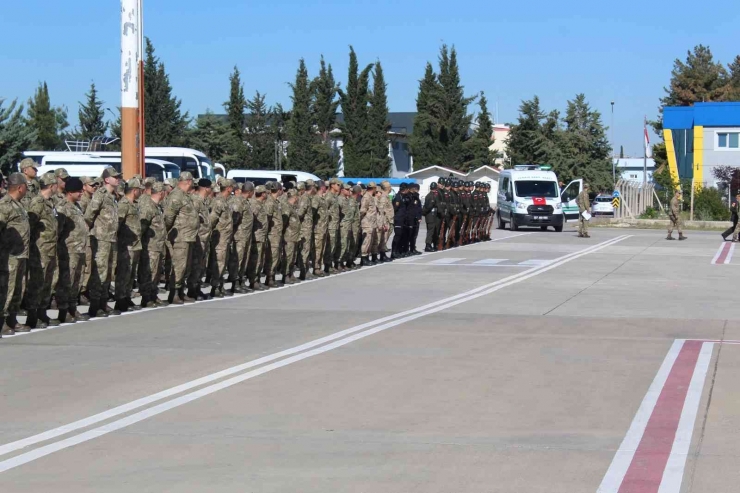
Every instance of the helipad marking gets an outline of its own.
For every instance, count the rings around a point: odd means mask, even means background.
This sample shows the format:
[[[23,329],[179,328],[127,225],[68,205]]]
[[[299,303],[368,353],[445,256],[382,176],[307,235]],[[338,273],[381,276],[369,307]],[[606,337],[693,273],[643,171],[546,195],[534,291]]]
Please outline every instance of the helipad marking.
[[[484,259],[473,262],[473,265],[496,265],[507,261],[509,259]]]
[[[456,263],[460,261],[465,260],[465,258],[456,258],[446,257],[444,258],[436,259],[436,260],[429,262],[428,263],[428,264],[433,265],[447,265]]]
[[[735,246],[735,242],[723,242],[720,246],[712,260],[711,264],[715,265],[720,264],[730,264],[734,252]]]
[[[541,266],[546,265],[552,262],[551,260],[534,259],[530,259],[519,263],[518,265],[527,266]]]

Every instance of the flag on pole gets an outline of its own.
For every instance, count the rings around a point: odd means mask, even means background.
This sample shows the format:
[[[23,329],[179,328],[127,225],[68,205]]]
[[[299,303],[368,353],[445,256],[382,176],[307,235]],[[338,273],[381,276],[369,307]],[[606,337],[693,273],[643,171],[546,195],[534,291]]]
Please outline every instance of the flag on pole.
[[[647,121],[645,117],[644,122],[644,145],[645,157],[650,158],[652,158],[652,149],[650,145],[649,136],[647,126]]]

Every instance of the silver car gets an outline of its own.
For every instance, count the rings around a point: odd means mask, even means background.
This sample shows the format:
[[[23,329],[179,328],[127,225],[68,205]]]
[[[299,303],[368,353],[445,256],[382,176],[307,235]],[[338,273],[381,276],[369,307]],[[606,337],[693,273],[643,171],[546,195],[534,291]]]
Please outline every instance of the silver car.
[[[592,203],[591,210],[591,215],[595,217],[596,216],[614,216],[614,208],[612,204],[613,197],[608,194],[600,194],[595,197]]]

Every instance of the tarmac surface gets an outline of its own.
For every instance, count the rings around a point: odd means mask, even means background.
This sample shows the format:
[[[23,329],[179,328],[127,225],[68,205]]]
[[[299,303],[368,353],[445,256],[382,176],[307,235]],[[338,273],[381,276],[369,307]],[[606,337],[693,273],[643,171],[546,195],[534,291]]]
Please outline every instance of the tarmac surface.
[[[740,305],[736,298],[740,256],[715,233],[689,232],[689,240],[666,242],[664,231],[593,229],[591,239],[579,239],[570,227],[564,233],[494,231],[492,241],[424,255],[270,291],[183,306],[154,309],[0,339],[0,492],[19,492],[394,492],[735,493],[740,483],[740,378]]]

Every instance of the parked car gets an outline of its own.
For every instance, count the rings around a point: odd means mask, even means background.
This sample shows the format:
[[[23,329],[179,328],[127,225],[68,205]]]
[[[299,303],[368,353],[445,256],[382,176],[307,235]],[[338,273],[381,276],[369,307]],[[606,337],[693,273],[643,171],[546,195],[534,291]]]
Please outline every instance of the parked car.
[[[612,204],[613,197],[608,194],[598,194],[594,199],[592,203],[591,210],[591,216],[614,216],[614,208]]]

